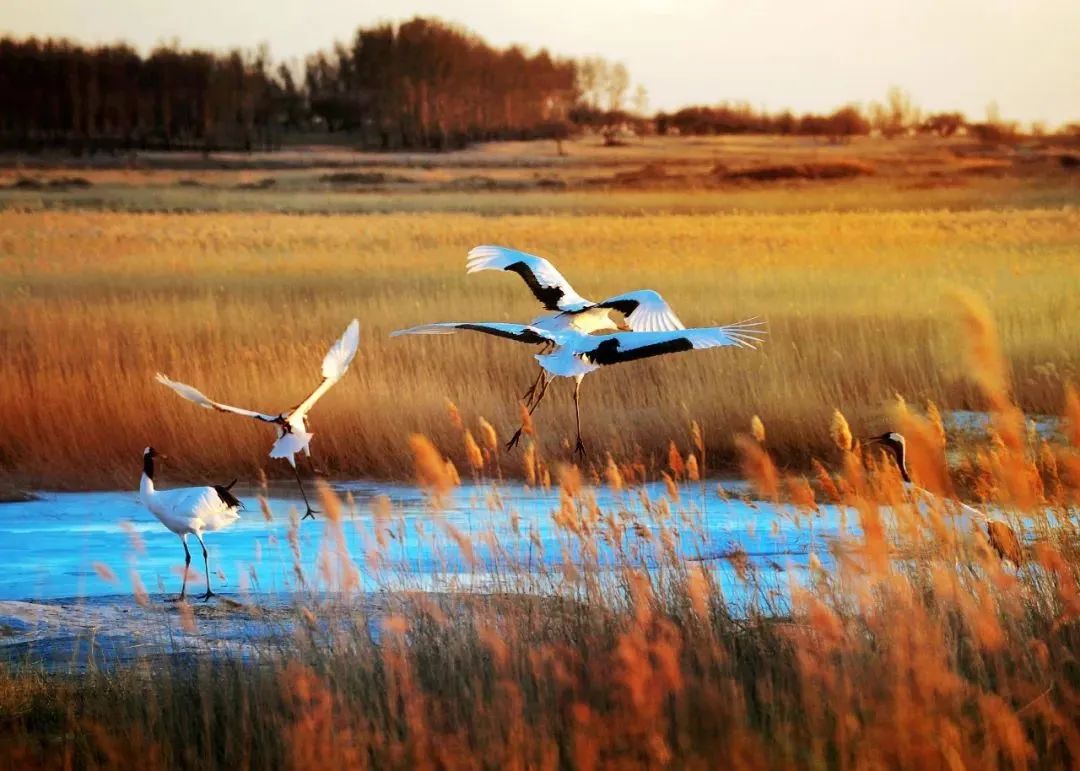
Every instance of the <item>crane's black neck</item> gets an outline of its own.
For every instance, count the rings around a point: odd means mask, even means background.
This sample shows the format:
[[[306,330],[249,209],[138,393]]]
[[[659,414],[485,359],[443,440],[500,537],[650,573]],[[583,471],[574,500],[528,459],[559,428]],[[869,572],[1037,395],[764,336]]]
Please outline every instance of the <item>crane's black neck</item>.
[[[148,479],[153,479],[154,473],[154,468],[153,455],[147,452],[144,456],[144,473]]]
[[[898,451],[902,460],[898,460],[901,474],[903,480],[908,483],[913,482],[908,472],[906,464],[906,460],[903,456],[905,454],[903,450]]]
[[[882,442],[891,452],[894,456],[903,480],[908,483],[912,482],[906,463],[906,447],[904,443],[889,439],[887,439]]]

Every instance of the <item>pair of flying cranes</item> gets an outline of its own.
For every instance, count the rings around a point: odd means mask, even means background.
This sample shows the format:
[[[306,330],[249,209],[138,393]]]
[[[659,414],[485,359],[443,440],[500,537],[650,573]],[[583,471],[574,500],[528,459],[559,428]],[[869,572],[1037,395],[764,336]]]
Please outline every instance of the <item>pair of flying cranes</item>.
[[[497,269],[518,274],[548,313],[525,324],[494,322],[439,322],[397,331],[392,335],[441,335],[471,330],[542,347],[535,357],[541,368],[536,379],[522,398],[530,415],[537,409],[555,377],[573,378],[576,427],[575,454],[586,455],[581,435],[580,388],[584,376],[606,366],[684,351],[726,346],[755,349],[765,335],[764,321],[752,319],[718,327],[686,328],[665,300],[654,290],[637,290],[595,302],[582,297],[547,259],[503,247],[486,245],[470,250],[467,260],[467,273]],[[359,322],[355,318],[323,358],[320,384],[298,405],[273,415],[215,402],[193,387],[157,373],[157,380],[201,407],[251,418],[273,426],[277,435],[269,457],[288,460],[305,504],[305,519],[314,515],[297,468],[296,457],[301,454],[311,461],[307,415],[320,398],[343,377],[355,357],[359,344]],[[140,485],[140,497],[146,507],[170,530],[180,536],[184,546],[186,566],[191,562],[186,536],[194,535],[202,549],[207,581],[206,599],[210,598],[208,558],[201,534],[226,527],[238,519],[242,503],[230,492],[231,484],[157,491],[153,482],[155,458],[165,457],[149,446],[144,452],[144,471]],[[894,455],[908,484],[903,439],[895,433],[878,438]],[[510,438],[506,449],[512,449],[520,439],[523,426]],[[186,594],[186,570],[180,599]]]

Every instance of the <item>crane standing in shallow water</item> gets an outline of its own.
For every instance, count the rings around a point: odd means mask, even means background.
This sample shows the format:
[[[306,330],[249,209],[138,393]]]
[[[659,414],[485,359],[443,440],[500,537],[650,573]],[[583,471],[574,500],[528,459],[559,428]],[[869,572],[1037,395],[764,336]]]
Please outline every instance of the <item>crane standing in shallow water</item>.
[[[359,322],[355,318],[348,326],[340,339],[335,342],[324,357],[321,368],[322,381],[306,398],[295,406],[277,414],[266,414],[232,406],[211,400],[194,387],[174,381],[158,372],[155,380],[170,388],[184,398],[205,408],[244,416],[275,425],[276,439],[269,454],[271,458],[285,458],[292,468],[306,508],[303,518],[313,517],[315,511],[310,505],[296,466],[295,456],[302,452],[311,464],[310,444],[313,434],[308,431],[306,420],[308,413],[314,405],[347,371],[356,354],[359,343]]]
[[[1003,520],[990,518],[980,510],[958,501],[960,508],[967,514],[985,524],[989,542],[1001,559],[1010,561],[1018,567],[1023,561],[1023,549],[1015,532],[1009,524]],[[907,442],[903,435],[897,432],[888,432],[863,441],[868,444],[878,444],[887,449],[897,464],[906,487],[934,500],[939,500],[938,496],[912,482],[907,466]]]
[[[208,565],[208,553],[202,536],[204,532],[224,529],[238,520],[243,503],[230,492],[236,480],[225,486],[219,485],[173,489],[164,491],[157,490],[153,482],[155,457],[165,458],[150,447],[144,449],[144,468],[140,483],[139,500],[167,528],[181,538],[185,553],[185,568],[182,587],[177,600],[185,600],[187,576],[191,558],[187,543],[187,535],[194,535],[202,548],[206,580],[206,593],[201,597],[204,601],[215,595],[210,589],[210,575]]]

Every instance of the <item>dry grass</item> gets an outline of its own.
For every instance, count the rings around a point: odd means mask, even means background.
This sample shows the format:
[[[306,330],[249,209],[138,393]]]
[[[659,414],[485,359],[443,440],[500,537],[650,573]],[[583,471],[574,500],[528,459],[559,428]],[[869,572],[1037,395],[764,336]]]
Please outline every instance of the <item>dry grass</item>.
[[[727,565],[717,561],[686,562],[671,547],[682,530],[695,528],[700,512],[671,492],[652,501],[615,469],[604,482],[623,497],[610,511],[598,508],[592,488],[574,468],[561,470],[562,504],[553,515],[563,534],[564,552],[581,555],[573,565],[544,565],[560,556],[530,552],[528,564],[502,551],[498,568],[477,565],[474,548],[498,547],[494,528],[468,536],[440,523],[437,494],[431,498],[431,540],[443,531],[454,552],[499,587],[488,595],[384,592],[385,610],[372,617],[355,588],[359,570],[380,580],[391,577],[397,546],[383,537],[416,526],[380,503],[370,518],[324,491],[322,505],[329,515],[319,571],[276,640],[255,642],[244,659],[211,656],[143,661],[131,667],[64,676],[28,667],[0,667],[0,754],[18,768],[664,768],[919,768],[1067,768],[1080,761],[1080,679],[1074,657],[1080,638],[1079,534],[1071,517],[1080,488],[1042,468],[1040,478],[1058,493],[1008,512],[1038,540],[1022,570],[1003,567],[975,523],[962,522],[948,501],[911,505],[891,465],[879,469],[848,452],[839,470],[828,471],[829,487],[863,533],[826,544],[801,579],[777,576],[736,553],[730,560],[751,601],[747,608],[729,603],[720,587]],[[439,448],[423,437],[412,438],[418,480],[436,491],[449,483]],[[776,468],[760,444],[743,439],[752,481],[763,487],[775,483]],[[1004,490],[1014,449],[994,444],[984,447],[987,480]],[[345,552],[344,527],[357,527],[371,547],[362,557]],[[811,528],[816,502],[811,492],[792,512]],[[495,490],[486,503],[493,521],[507,521]],[[619,564],[599,568],[600,547],[617,549]],[[1020,457],[1037,458],[1039,445],[1023,444]]]
[[[604,147],[597,136],[566,142],[567,156],[557,154],[554,142],[484,144],[451,153],[361,153],[346,147],[302,146],[271,153],[154,153],[76,158],[65,155],[24,156],[0,155],[0,207],[154,212],[231,211],[311,213],[474,212],[490,214],[688,214],[757,211],[766,212],[916,210],[926,208],[1051,207],[1075,204],[1080,188],[1080,176],[1060,164],[1060,149],[1050,143],[1020,147],[978,145],[967,139],[910,138],[902,139],[861,138],[837,145],[804,137],[731,136],[686,138],[652,137],[617,148]]]
[[[769,449],[783,465],[835,454],[827,431],[806,432],[807,425],[826,425],[834,408],[842,409],[858,435],[886,427],[882,405],[899,393],[916,404],[931,399],[944,408],[985,406],[956,357],[955,287],[965,287],[985,298],[996,319],[1019,405],[1032,412],[1060,413],[1064,380],[1080,380],[1079,213],[1068,210],[636,217],[602,215],[561,217],[400,214],[357,218],[269,215],[157,215],[0,212],[0,332],[2,336],[0,470],[23,485],[55,487],[129,486],[137,472],[140,448],[151,442],[177,459],[170,473],[184,477],[254,478],[259,467],[280,475],[286,470],[267,459],[268,428],[197,409],[152,382],[157,369],[198,386],[215,398],[253,408],[278,409],[296,402],[312,385],[324,350],[353,315],[362,319],[361,353],[349,374],[314,411],[312,419],[318,463],[337,475],[404,476],[411,458],[400,437],[419,431],[445,446],[458,469],[469,468],[465,443],[446,441],[454,429],[445,412],[448,398],[478,436],[479,417],[488,418],[504,441],[520,419],[517,400],[535,373],[530,349],[483,337],[389,339],[391,330],[430,320],[526,320],[538,310],[518,278],[499,274],[464,275],[464,253],[477,242],[505,243],[552,256],[582,294],[598,297],[639,287],[658,288],[691,326],[763,316],[770,336],[761,352],[724,349],[623,365],[593,376],[583,388],[586,439],[618,456],[666,457],[667,442],[698,419],[711,441],[707,469],[734,468],[733,432],[746,430],[756,413],[769,428]],[[558,382],[534,420],[543,451],[556,456],[574,429],[568,388]],[[520,454],[498,456],[502,471],[520,473]]]
[[[227,478],[285,471],[267,458],[268,428],[200,410],[152,382],[158,368],[241,405],[270,409],[292,404],[312,385],[323,350],[354,315],[362,320],[362,349],[353,369],[312,415],[317,461],[336,475],[375,474],[414,478],[430,493],[432,519],[408,521],[383,498],[367,513],[321,490],[327,528],[318,569],[279,638],[254,644],[245,660],[215,656],[144,661],[119,671],[50,675],[32,666],[0,666],[0,765],[21,768],[714,768],[1067,768],[1079,763],[1080,535],[1075,527],[1080,488],[1080,400],[1065,381],[1080,381],[1079,215],[1073,206],[917,211],[933,195],[892,191],[873,201],[906,211],[855,211],[863,189],[755,192],[758,213],[715,214],[733,200],[686,194],[549,197],[567,216],[497,216],[520,202],[466,195],[417,202],[418,212],[350,217],[0,212],[0,469],[9,482],[54,487],[133,486],[141,447],[150,442],[172,455],[171,477]],[[588,379],[584,392],[592,470],[564,467],[573,424],[568,388],[541,408],[517,456],[498,449],[520,417],[515,400],[535,371],[526,349],[488,338],[388,339],[391,329],[436,319],[527,319],[536,308],[515,276],[463,274],[464,252],[479,242],[505,243],[552,255],[580,292],[593,297],[649,285],[663,292],[690,325],[765,316],[771,337],[762,352],[710,351],[617,367]],[[739,465],[763,496],[792,502],[790,514],[811,536],[816,505],[838,503],[860,534],[820,545],[799,582],[734,553],[726,563],[681,560],[672,544],[696,528],[706,484],[681,497],[678,483]],[[471,538],[438,518],[438,499],[464,475],[493,478],[520,472],[530,485],[561,485],[561,504],[552,514],[576,563],[532,553],[524,563],[481,527]],[[356,589],[359,572],[399,588],[409,577],[393,575],[405,527],[422,528],[499,587],[485,596],[387,592],[385,613],[373,618]],[[901,426],[918,456],[915,482],[944,494],[971,489],[1030,542],[1019,571],[1001,565],[978,524],[962,520],[949,500],[912,505],[895,469],[852,439]],[[990,440],[968,450],[950,475],[938,408],[919,415],[910,404],[993,409]],[[1065,437],[1046,442],[1021,428],[1018,410],[1067,415]],[[720,587],[733,569],[751,600],[749,608],[730,604]],[[638,485],[663,468],[668,495],[651,500]],[[516,525],[495,489],[486,499],[492,521]],[[610,510],[598,508],[592,488],[604,483],[621,497]],[[346,553],[344,527],[361,529],[366,554]],[[602,549],[615,549],[620,563],[603,571],[594,563]],[[794,471],[817,454],[812,483]],[[504,556],[497,569],[477,564],[484,552]]]
[[[722,592],[723,561],[685,561],[673,546],[703,515],[670,481],[667,495],[653,499],[630,480],[633,469],[609,462],[602,481],[559,467],[561,554],[530,553],[527,562],[498,542],[496,526],[466,536],[440,517],[439,495],[457,483],[438,442],[411,436],[417,480],[429,490],[430,520],[408,522],[382,499],[368,516],[321,489],[327,524],[317,571],[278,639],[254,644],[244,659],[208,656],[143,661],[131,667],[64,676],[29,667],[0,667],[0,753],[13,767],[26,768],[713,768],[719,763],[736,768],[1068,768],[1080,763],[1080,678],[1074,654],[1080,644],[1080,534],[1074,522],[1080,479],[1058,474],[1056,462],[1075,458],[1076,447],[1021,435],[994,440],[976,450],[977,471],[992,503],[1033,541],[1021,569],[1008,568],[992,552],[980,523],[962,519],[947,497],[911,502],[892,464],[879,467],[869,454],[854,453],[843,415],[833,415],[831,431],[844,453],[832,469],[820,468],[817,496],[847,512],[861,534],[840,536],[811,554],[805,574],[778,577],[739,553],[729,558],[749,604],[731,604]],[[443,559],[461,559],[495,586],[490,594],[432,595],[401,590],[383,593],[385,609],[375,618],[357,590],[359,572],[392,585],[397,539],[406,531],[452,546]],[[921,455],[937,459],[912,469],[918,483],[951,487],[941,453],[926,452],[939,440],[932,409],[926,418],[900,406],[900,417]],[[963,307],[967,332],[961,343],[977,367],[1000,373],[1004,359],[983,309],[971,300]],[[739,439],[745,468],[755,486],[777,497],[778,471],[762,440],[774,433],[758,418],[751,437]],[[796,523],[811,529],[818,500],[806,481],[786,477]],[[981,378],[980,388],[1002,426],[1015,411],[1007,379]],[[487,513],[503,528],[513,515],[500,503],[497,484],[486,498]],[[690,464],[672,443],[666,461],[674,477],[693,479]],[[363,556],[347,553],[344,527],[356,527],[369,547]],[[593,490],[603,483],[619,496],[611,509],[600,509]],[[1036,498],[1016,498],[1015,484],[1038,479]],[[453,419],[452,442],[469,445],[470,428]],[[690,452],[703,452],[702,432],[696,428]],[[185,604],[180,613],[195,630],[199,621]],[[483,427],[475,453],[492,449]],[[481,566],[478,548],[499,557]],[[619,559],[601,567],[605,548]]]
[[[1003,179],[977,178],[967,181],[951,177],[917,178],[908,181],[873,177],[835,182],[810,182],[732,183],[721,190],[686,188],[686,183],[673,184],[664,189],[630,190],[603,187],[604,192],[555,192],[526,189],[496,190],[414,192],[399,190],[358,192],[276,186],[267,190],[212,187],[118,185],[56,191],[0,190],[0,208],[33,211],[95,210],[143,213],[242,212],[248,213],[353,214],[429,213],[502,215],[589,216],[600,214],[619,216],[718,215],[722,214],[893,211],[920,212],[929,209],[974,210],[998,207],[1023,208],[1060,208],[1074,205],[1080,191],[1080,175],[1074,175],[1060,184],[1040,179]]]

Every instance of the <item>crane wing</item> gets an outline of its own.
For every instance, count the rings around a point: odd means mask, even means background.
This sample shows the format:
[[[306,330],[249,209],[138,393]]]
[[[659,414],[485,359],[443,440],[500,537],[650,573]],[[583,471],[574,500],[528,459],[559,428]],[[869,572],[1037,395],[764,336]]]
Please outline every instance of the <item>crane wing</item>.
[[[443,322],[423,325],[393,332],[391,336],[412,335],[441,335],[452,334],[459,331],[475,331],[490,335],[510,339],[529,344],[538,344],[546,342],[559,343],[559,337],[552,333],[532,326],[497,322]]]
[[[331,346],[322,363],[322,377],[327,378],[339,378],[344,375],[356,355],[359,344],[359,323],[358,319],[353,319],[350,323],[341,337]]]
[[[660,294],[652,290],[638,290],[609,298],[599,303],[599,307],[616,310],[623,314],[631,330],[638,332],[652,332],[669,331],[685,329],[684,325]]]
[[[596,365],[612,365],[660,355],[684,351],[724,346],[731,346],[755,349],[765,334],[763,322],[747,321],[721,327],[697,328],[660,332],[626,332],[584,337],[574,352]]]
[[[321,370],[323,379],[317,387],[300,403],[290,411],[290,418],[302,418],[327,391],[346,373],[357,352],[359,344],[359,321],[355,318],[348,326],[343,334],[331,347],[323,359]]]
[[[467,257],[467,274],[483,270],[502,270],[517,273],[524,281],[545,309],[553,311],[580,311],[594,304],[580,296],[552,264],[544,258],[500,246],[483,245],[472,248]]]
[[[157,373],[155,379],[160,383],[168,387],[184,398],[207,409],[212,409],[223,412],[227,412],[271,423],[278,421],[279,416],[260,413],[228,405],[211,400],[194,387],[172,380],[161,373]]]

